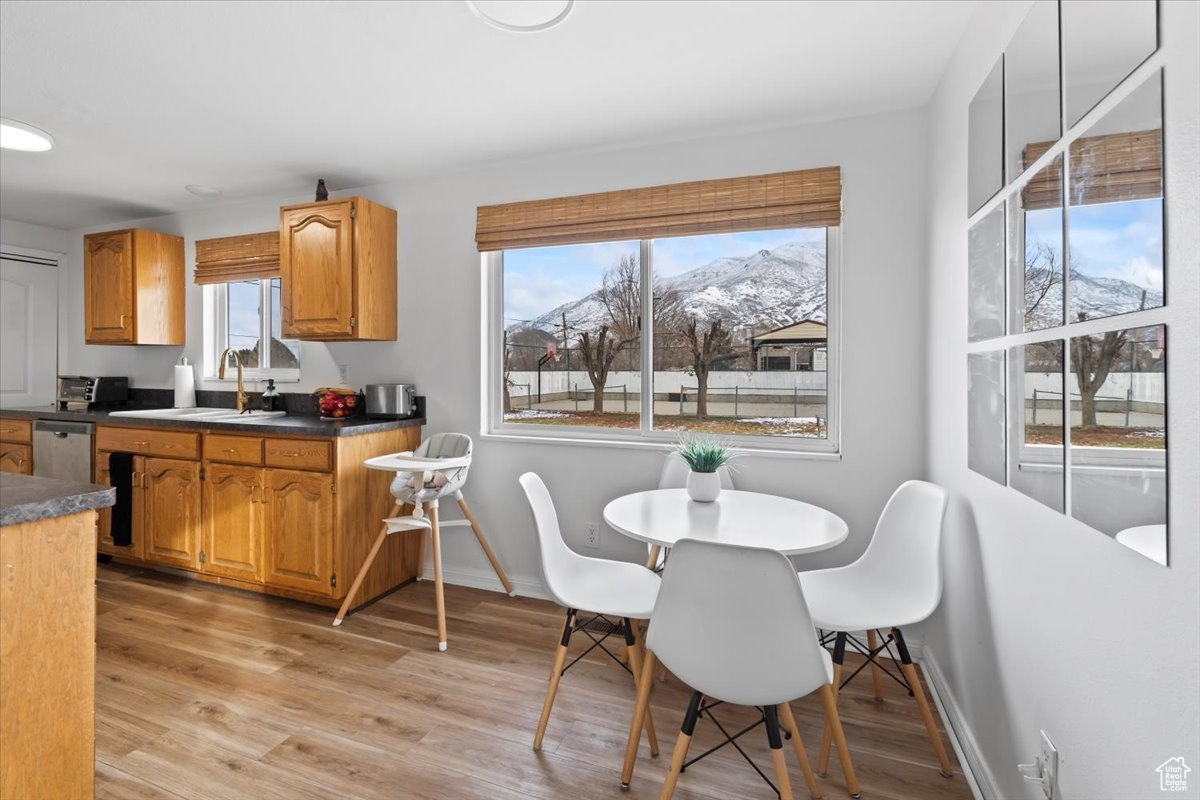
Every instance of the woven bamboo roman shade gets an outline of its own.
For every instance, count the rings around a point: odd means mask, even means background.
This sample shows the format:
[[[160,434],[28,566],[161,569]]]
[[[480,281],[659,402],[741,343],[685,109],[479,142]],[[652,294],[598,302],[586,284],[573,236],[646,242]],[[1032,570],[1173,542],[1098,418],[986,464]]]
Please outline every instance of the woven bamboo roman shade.
[[[841,224],[841,188],[840,167],[831,167],[727,179],[701,181],[533,201],[478,207],[476,239],[480,252],[561,244],[622,240],[795,227],[827,227]]]
[[[195,284],[213,284],[241,280],[256,280],[280,277],[280,240],[278,230],[260,233],[196,241],[196,263],[194,273]]]
[[[1162,129],[1112,134],[1081,138],[1071,145],[1071,205],[1078,205],[1157,198],[1162,196]],[[1062,203],[1061,192],[1061,160],[1056,160],[1052,165],[1036,175],[1023,191],[1024,209],[1031,210],[1060,207]],[[1024,152],[1024,164],[1032,164],[1054,144],[1046,142],[1027,145]]]

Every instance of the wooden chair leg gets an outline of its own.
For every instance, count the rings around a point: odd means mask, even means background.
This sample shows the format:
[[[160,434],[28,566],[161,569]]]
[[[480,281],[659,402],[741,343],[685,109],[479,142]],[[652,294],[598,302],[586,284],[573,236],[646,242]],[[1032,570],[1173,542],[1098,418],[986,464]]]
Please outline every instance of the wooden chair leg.
[[[693,692],[692,696],[681,727],[681,731],[672,754],[671,764],[660,795],[660,800],[671,800],[689,749],[703,695],[699,692]]]
[[[438,651],[446,651],[448,644],[446,622],[440,539],[439,514],[438,510],[435,506],[430,509],[429,514],[431,525],[431,539],[435,586],[435,599],[438,633]]]
[[[666,682],[668,674],[668,670],[665,664],[660,664],[658,675],[659,682]]]
[[[636,692],[640,682],[643,662],[644,646],[637,634],[633,622],[627,618],[623,620],[626,633],[626,652],[630,666]],[[656,758],[659,754],[659,747],[650,710],[647,708],[644,726],[650,748],[651,755]]]
[[[361,586],[364,579],[388,534],[387,524],[383,522],[378,536],[350,587],[340,608],[333,622],[333,626],[340,626]],[[400,512],[401,506],[395,503],[389,517],[397,516]]]
[[[852,798],[860,798],[861,790],[853,766],[837,709],[833,685],[827,684],[819,688],[826,715],[827,721],[832,731],[832,735],[837,749],[838,755],[846,781],[848,792]]]
[[[646,563],[646,568],[653,571],[657,568],[657,563],[661,550],[660,546],[656,545],[652,545],[649,550],[648,559]]]
[[[921,713],[929,737],[939,763],[942,776],[948,778],[953,776],[952,768],[932,712],[924,692],[921,681],[899,629],[892,629],[901,660],[901,668],[911,688]]]
[[[469,522],[476,537],[498,578],[509,596],[515,596],[514,590],[475,517],[464,499],[459,497],[458,504],[464,515]]]
[[[621,783],[623,788],[627,789],[631,781],[641,732],[645,724],[644,720],[648,712],[650,692],[653,684],[653,676],[656,659],[652,651],[644,650],[642,676],[637,687],[637,699],[635,703],[621,775]]]
[[[779,706],[766,706],[764,710],[768,740],[775,772],[778,791],[781,800],[794,800],[787,766],[784,755],[780,733]]]
[[[781,703],[778,707],[784,726],[790,733],[792,746],[799,762],[812,800],[821,800],[821,792],[802,742],[796,722],[789,703]]]
[[[535,736],[533,746],[534,751],[540,750],[562,673],[575,620],[575,610],[568,609],[564,628],[554,659],[548,688]]]
[[[419,542],[418,540],[418,554],[417,561],[416,580],[419,581],[423,579],[423,573],[426,554],[427,543],[429,534],[425,528],[418,531]]]
[[[881,668],[876,662],[874,656],[871,659],[871,665],[874,695],[876,702],[883,702],[883,673]],[[877,635],[875,630],[868,630],[867,635],[868,647],[873,653],[877,646]]]
[[[840,689],[842,667],[844,659],[846,640],[846,633],[839,632],[836,637],[833,658],[833,677],[832,684],[835,703]],[[818,761],[818,773],[823,777],[827,775],[833,733],[830,720],[827,715],[824,727]]]

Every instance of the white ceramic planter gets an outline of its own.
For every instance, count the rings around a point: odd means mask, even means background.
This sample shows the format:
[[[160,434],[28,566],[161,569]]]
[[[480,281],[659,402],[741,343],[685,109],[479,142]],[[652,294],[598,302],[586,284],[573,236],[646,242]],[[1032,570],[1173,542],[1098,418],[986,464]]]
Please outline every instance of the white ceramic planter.
[[[720,475],[716,472],[704,473],[689,471],[687,479],[687,490],[690,498],[697,502],[714,502],[719,496],[721,489]]]

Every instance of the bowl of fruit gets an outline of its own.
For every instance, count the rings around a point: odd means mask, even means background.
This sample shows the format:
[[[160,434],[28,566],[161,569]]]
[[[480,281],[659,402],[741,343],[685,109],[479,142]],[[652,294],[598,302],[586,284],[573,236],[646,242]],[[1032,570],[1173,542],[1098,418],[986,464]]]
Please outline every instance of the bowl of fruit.
[[[321,419],[342,419],[350,417],[356,414],[362,405],[359,393],[353,389],[342,387],[324,387],[315,391],[312,395]]]

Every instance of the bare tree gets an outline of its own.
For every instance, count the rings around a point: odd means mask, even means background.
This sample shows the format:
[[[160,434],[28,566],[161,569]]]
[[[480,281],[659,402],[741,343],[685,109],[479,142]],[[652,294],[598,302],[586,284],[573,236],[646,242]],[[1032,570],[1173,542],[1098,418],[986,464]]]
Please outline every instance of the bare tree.
[[[603,391],[610,372],[623,352],[623,368],[633,370],[641,369],[641,356],[639,348],[634,346],[642,333],[642,294],[641,271],[638,256],[630,254],[621,256],[619,262],[604,275],[601,287],[592,295],[604,310],[604,320],[598,327],[580,332],[578,350],[594,391],[593,412],[603,414]],[[655,328],[655,351],[657,364],[659,352],[669,353],[672,337],[677,335],[684,317],[679,292],[655,284],[652,308]]]
[[[1060,287],[1060,299],[1063,280],[1063,272],[1059,254],[1053,247],[1038,239],[1026,243],[1024,282],[1024,317],[1027,329],[1031,328],[1035,320],[1036,312],[1055,287]]]
[[[698,321],[691,317],[684,330],[684,337],[690,349],[693,370],[697,381],[697,419],[704,419],[707,415],[707,385],[711,367],[717,362],[727,360],[735,356],[731,344],[731,333],[723,327],[721,320],[715,320],[709,325],[708,330],[702,333],[698,331]]]
[[[604,390],[614,359],[628,341],[620,340],[611,334],[609,324],[605,323],[601,325],[598,331],[592,332],[585,331],[580,334],[579,349],[590,381],[593,387],[593,412],[599,414],[603,413]]]
[[[1130,345],[1126,330],[1108,332],[1098,336],[1072,337],[1071,342],[1071,357],[1081,396],[1081,427],[1085,429],[1097,427],[1095,397],[1108,378],[1114,364],[1124,348]]]

